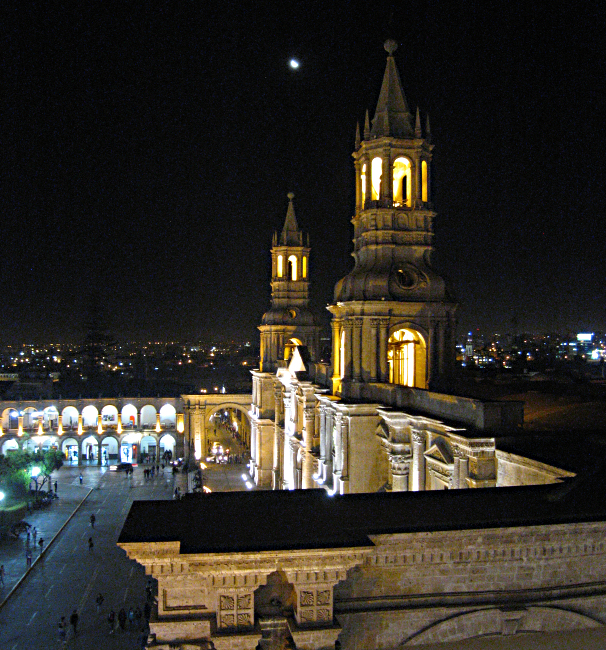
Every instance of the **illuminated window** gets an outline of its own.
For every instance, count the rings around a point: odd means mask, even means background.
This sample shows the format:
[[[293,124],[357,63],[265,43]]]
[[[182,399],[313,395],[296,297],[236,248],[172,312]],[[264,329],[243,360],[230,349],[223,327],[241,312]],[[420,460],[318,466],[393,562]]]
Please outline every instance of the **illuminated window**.
[[[288,273],[290,280],[295,281],[297,280],[297,260],[296,256],[292,255],[288,259]]]
[[[307,258],[305,255],[302,259],[302,276],[303,278],[307,278]]]
[[[339,369],[340,378],[343,379],[345,375],[345,332],[346,331],[342,330],[340,337]]]
[[[417,386],[424,387],[424,377],[420,374],[424,372],[421,363],[425,355],[425,344],[423,338],[416,332],[402,328],[391,335],[388,342],[389,383],[412,387]]]
[[[421,199],[424,203],[428,201],[428,169],[426,161],[422,161],[421,166],[421,183],[422,187],[421,192]]]
[[[382,172],[382,159],[379,157],[372,159],[371,172],[371,200],[378,200],[380,196],[380,188]]]
[[[393,168],[393,199],[395,207],[404,206],[411,206],[412,185],[411,180],[411,161],[404,157],[399,157],[394,161]]]
[[[365,163],[362,168],[361,177],[361,197],[362,207],[364,207],[366,198],[366,169],[367,167]]]
[[[282,255],[278,255],[277,262],[277,273],[278,277],[283,277],[283,257]]]

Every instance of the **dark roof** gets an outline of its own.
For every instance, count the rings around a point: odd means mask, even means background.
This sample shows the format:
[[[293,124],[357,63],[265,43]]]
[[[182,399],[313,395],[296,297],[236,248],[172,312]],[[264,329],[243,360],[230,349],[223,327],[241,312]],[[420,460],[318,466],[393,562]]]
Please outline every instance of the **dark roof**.
[[[323,490],[228,492],[186,497],[180,501],[138,501],[133,503],[119,539],[119,543],[177,541],[181,542],[181,553],[240,552],[370,546],[369,535],[429,531],[472,529],[595,521],[606,521],[606,483],[602,466],[596,466],[585,475],[553,485],[422,492],[357,494],[331,497]]]

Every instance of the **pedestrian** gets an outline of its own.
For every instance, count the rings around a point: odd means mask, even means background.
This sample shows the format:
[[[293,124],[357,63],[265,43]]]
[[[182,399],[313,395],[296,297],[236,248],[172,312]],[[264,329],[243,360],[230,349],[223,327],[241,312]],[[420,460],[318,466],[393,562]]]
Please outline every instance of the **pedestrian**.
[[[103,596],[101,593],[99,593],[96,599],[97,611],[97,613],[100,613],[102,605],[104,601],[104,597]]]
[[[118,621],[120,629],[124,632],[126,624],[127,616],[126,611],[122,608],[121,608],[118,614]]]
[[[3,564],[1,565],[0,566],[0,585],[3,586],[4,586],[5,569]]]
[[[41,537],[38,542],[38,543],[40,550],[40,554],[42,553],[44,544],[44,538]]]
[[[28,545],[29,545],[31,533],[30,528],[28,528],[27,531],[27,541]]]
[[[94,513],[90,515],[90,520],[91,526],[94,530],[96,518]]]
[[[79,481],[81,485],[83,482],[83,476],[80,472],[79,477]]]
[[[130,627],[132,628],[134,621],[134,611],[132,607],[130,607],[128,612],[128,616],[129,626]]]
[[[61,619],[58,624],[58,632],[59,640],[64,642],[66,638],[67,624],[67,622],[64,615],[63,617],[62,615]]]
[[[34,543],[36,543],[37,533],[37,528],[35,527],[34,526],[32,536],[33,534],[33,539]]]
[[[32,564],[32,553],[30,549],[28,548],[26,552],[26,566],[27,568],[31,568]]]
[[[94,543],[92,537],[89,537],[88,542],[89,551],[92,552],[94,548]]]
[[[77,634],[77,629],[79,618],[79,616],[77,612],[77,609],[74,609],[70,617],[70,623],[72,627],[74,638]]]
[[[115,621],[116,617],[115,613],[113,609],[111,609],[108,615],[107,619],[109,630],[109,634],[111,635],[114,633],[115,629]]]
[[[58,492],[58,485],[56,479],[54,482],[54,491],[56,495]]]

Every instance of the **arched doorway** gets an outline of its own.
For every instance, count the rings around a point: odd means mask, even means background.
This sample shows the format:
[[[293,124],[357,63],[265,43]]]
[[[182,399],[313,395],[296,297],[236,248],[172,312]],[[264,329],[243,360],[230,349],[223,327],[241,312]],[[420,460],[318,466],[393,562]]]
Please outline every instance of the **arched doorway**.
[[[156,460],[156,455],[158,450],[156,440],[153,436],[146,435],[142,437],[140,445],[141,445],[141,454],[142,462],[146,462],[154,463]]]
[[[72,464],[78,464],[79,456],[78,441],[73,438],[66,438],[62,443],[61,450],[65,457],[67,463]]]
[[[121,414],[121,423],[124,428],[128,428],[135,429],[138,423],[138,414],[137,409],[133,404],[128,404],[123,407]]]
[[[85,438],[82,442],[82,460],[92,464],[96,463],[98,460],[98,442],[96,438],[92,435]]]
[[[393,332],[389,338],[388,345],[388,351],[389,383],[418,388],[426,388],[426,345],[423,336],[415,330],[403,328]]]
[[[96,428],[98,423],[98,417],[99,413],[96,407],[92,405],[88,405],[82,409],[82,422],[84,428]]]
[[[104,438],[102,442],[103,464],[108,464],[113,462],[117,462],[118,458],[118,442],[113,436],[109,436]]]
[[[137,463],[138,461],[140,446],[140,441],[141,435],[138,433],[130,433],[122,437],[120,444],[120,462],[127,463]]]
[[[79,412],[75,407],[71,406],[67,406],[62,412],[61,420],[63,431],[76,431],[78,426],[78,422]]]
[[[163,429],[176,429],[176,410],[174,406],[170,404],[166,404],[161,407],[159,412],[160,416],[160,424]]]
[[[7,455],[11,453],[19,450],[19,445],[16,439],[8,439],[3,442],[1,451],[3,455]]]
[[[155,429],[156,423],[156,416],[157,412],[155,407],[152,405],[144,405],[141,410],[141,427],[145,429]]]
[[[176,442],[175,438],[170,434],[165,434],[159,439],[160,457],[164,462],[171,462],[172,460],[176,460],[175,456]]]

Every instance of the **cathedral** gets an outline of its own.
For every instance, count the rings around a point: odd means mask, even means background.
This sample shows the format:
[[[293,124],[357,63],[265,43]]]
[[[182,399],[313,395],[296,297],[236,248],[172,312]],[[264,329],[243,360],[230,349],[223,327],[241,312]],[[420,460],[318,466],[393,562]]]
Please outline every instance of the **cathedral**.
[[[524,439],[522,402],[476,400],[449,392],[453,377],[456,302],[446,283],[433,266],[432,144],[429,121],[408,106],[394,58],[396,42],[386,41],[387,62],[374,116],[358,129],[353,157],[355,169],[354,267],[335,287],[332,305],[332,362],[320,361],[318,317],[310,310],[310,243],[297,220],[293,193],[289,194],[284,227],[273,238],[271,253],[271,305],[260,323],[260,366],[252,372],[250,475],[260,490],[249,493],[218,493],[171,502],[134,502],[117,543],[158,582],[158,603],[151,620],[150,649],[391,650],[404,647],[466,649],[606,648],[606,485],[600,462],[582,475],[516,451],[510,442]],[[205,449],[204,430],[199,427],[189,447]]]

